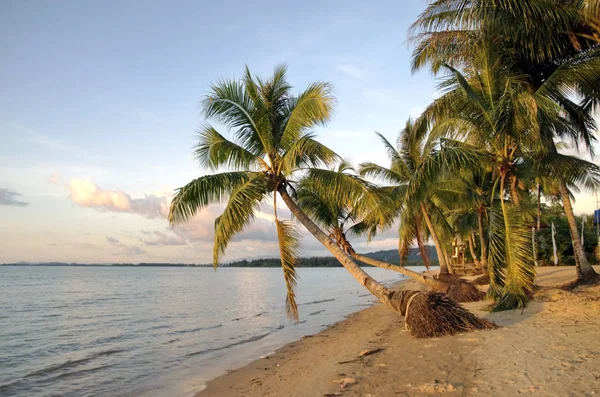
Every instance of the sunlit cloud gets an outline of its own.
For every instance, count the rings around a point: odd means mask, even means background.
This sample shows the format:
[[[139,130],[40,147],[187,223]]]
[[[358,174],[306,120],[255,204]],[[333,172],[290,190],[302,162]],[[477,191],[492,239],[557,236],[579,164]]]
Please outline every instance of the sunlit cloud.
[[[150,218],[163,218],[167,216],[168,212],[168,200],[164,197],[158,197],[154,195],[146,195],[142,198],[133,198],[128,194],[122,191],[106,190],[99,187],[91,181],[84,179],[72,179],[69,184],[70,194],[70,198],[72,202],[79,206],[99,209],[108,211],[138,214]]]

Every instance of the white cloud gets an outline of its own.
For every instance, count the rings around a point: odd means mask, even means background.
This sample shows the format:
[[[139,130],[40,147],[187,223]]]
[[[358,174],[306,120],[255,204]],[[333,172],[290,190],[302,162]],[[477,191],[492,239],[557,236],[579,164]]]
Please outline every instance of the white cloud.
[[[167,198],[153,195],[146,195],[142,198],[133,198],[128,194],[121,191],[106,190],[99,187],[91,181],[84,179],[72,179],[69,184],[70,194],[71,201],[79,206],[95,208],[115,212],[119,212],[139,214],[148,218],[163,218],[167,216],[169,203]]]

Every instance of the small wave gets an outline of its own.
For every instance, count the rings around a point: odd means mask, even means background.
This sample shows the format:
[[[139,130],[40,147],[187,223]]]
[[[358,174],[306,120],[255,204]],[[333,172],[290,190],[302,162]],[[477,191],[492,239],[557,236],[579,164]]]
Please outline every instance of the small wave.
[[[335,301],[335,298],[330,298],[332,299],[328,299],[313,301],[302,304],[305,305],[309,305],[321,303]]]
[[[372,294],[361,294],[363,295],[358,295],[358,297],[361,297],[372,296]]]
[[[169,340],[169,341],[165,343],[170,344],[176,342],[180,340],[179,338],[175,338],[177,339],[175,339]]]
[[[254,317],[259,317],[265,314],[267,314],[267,312],[265,311],[263,312],[261,312],[253,316]]]
[[[183,334],[196,332],[204,330],[208,330],[217,328],[222,327],[222,324],[218,324],[218,325],[206,327],[201,327],[189,329],[180,330],[171,332],[170,334],[173,335],[178,335]]]
[[[254,342],[262,339],[271,334],[270,332],[268,333],[262,334],[246,339],[219,347],[207,349],[199,351],[186,354],[186,356],[194,356],[211,352],[219,351],[243,344]]]
[[[230,321],[235,322],[236,322],[243,319],[248,318],[246,317],[237,317],[239,318],[235,318]]]
[[[59,371],[66,369],[83,365],[97,358],[114,354],[120,353],[126,351],[121,349],[114,349],[105,351],[94,353],[84,358],[76,360],[68,360],[64,362],[46,367],[39,370],[34,371],[24,376],[24,378],[36,377],[43,376]]]
[[[316,315],[321,313],[325,311],[326,310],[318,310],[320,311],[313,312],[309,314],[309,316]]]

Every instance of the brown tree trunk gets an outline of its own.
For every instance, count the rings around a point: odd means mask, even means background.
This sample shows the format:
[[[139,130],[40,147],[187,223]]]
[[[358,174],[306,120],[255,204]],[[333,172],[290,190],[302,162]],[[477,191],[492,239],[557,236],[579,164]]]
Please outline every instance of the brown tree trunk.
[[[478,270],[482,270],[482,266],[480,261],[478,260],[474,247],[474,240],[473,235],[474,234],[470,233],[468,239],[469,243],[469,247],[471,255],[475,263]]]
[[[393,308],[390,299],[392,292],[376,281],[365,272],[334,242],[307,216],[288,194],[284,186],[280,186],[279,193],[289,209],[294,215],[318,241],[322,243],[355,279],[375,296],[383,303]]]
[[[587,259],[585,252],[581,243],[578,227],[572,207],[568,189],[565,182],[562,179],[559,184],[559,187],[564,210],[568,222],[576,264],[578,280],[584,282],[589,282],[595,280],[598,275],[594,270]]]
[[[430,259],[427,253],[426,249],[422,240],[421,226],[421,219],[420,217],[416,217],[415,221],[416,229],[416,238],[418,247],[425,266],[428,271],[430,268]]]
[[[442,247],[437,234],[434,228],[430,218],[423,203],[421,203],[421,209],[426,223],[432,239],[434,243],[438,257],[438,259],[440,266],[440,274],[450,274],[448,270],[448,266],[446,260],[445,253]]]
[[[486,272],[488,271],[488,252],[487,241],[484,228],[483,221],[483,209],[479,207],[478,212],[478,225],[480,242],[481,250],[481,255],[480,259],[483,270]]]
[[[518,191],[517,187],[518,181],[517,176],[513,174],[512,173],[509,177],[510,181],[510,185],[509,187],[511,200],[514,206],[518,208],[520,207],[520,200]]]
[[[394,271],[404,275],[414,280],[422,283],[437,291],[445,292],[447,290],[447,286],[443,283],[431,277],[428,277],[420,273],[415,272],[405,268],[406,267],[391,264],[386,262],[376,260],[357,253],[352,249],[349,254],[352,258],[375,267],[382,268]]]

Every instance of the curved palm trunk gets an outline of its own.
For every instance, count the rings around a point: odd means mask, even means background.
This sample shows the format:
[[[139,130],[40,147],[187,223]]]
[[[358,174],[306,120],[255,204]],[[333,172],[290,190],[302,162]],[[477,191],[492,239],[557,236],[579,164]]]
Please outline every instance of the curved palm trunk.
[[[483,270],[486,272],[488,271],[488,249],[487,240],[485,234],[483,220],[483,209],[479,207],[478,212],[478,225],[480,242],[481,250],[481,255],[480,259]]]
[[[395,307],[390,304],[390,297],[392,292],[376,281],[365,272],[335,243],[307,216],[288,194],[284,186],[281,186],[278,190],[282,198],[292,213],[307,229],[317,240],[323,244],[344,267],[358,282],[366,288],[383,303],[393,308]]]
[[[469,243],[469,247],[471,255],[475,263],[478,270],[482,270],[482,266],[480,261],[479,261],[475,252],[474,245],[474,240],[473,235],[474,234],[470,233],[468,239]]]
[[[420,223],[421,225],[421,218],[417,216],[415,220],[416,228],[416,238],[418,247],[425,266],[428,271],[430,268],[430,259],[426,251],[423,241],[422,242],[421,228]]]
[[[562,201],[565,214],[568,222],[576,264],[577,272],[579,281],[587,282],[595,280],[598,275],[594,270],[587,259],[581,241],[576,220],[571,203],[568,189],[564,180],[560,180],[559,187]]]
[[[449,274],[448,267],[445,254],[443,250],[437,234],[434,228],[430,218],[423,203],[420,204],[420,205],[426,223],[432,239],[434,243],[438,257],[438,259],[440,266],[440,274]]]

